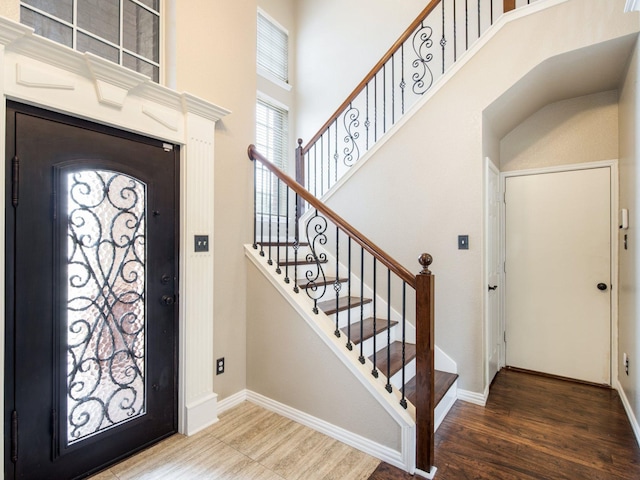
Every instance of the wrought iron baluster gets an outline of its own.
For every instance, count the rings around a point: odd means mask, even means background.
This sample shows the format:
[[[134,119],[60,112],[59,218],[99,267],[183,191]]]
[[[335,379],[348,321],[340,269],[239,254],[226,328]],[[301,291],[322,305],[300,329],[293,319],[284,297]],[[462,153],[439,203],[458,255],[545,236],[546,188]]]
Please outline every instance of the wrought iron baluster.
[[[371,374],[376,378],[378,378],[377,361],[376,331],[377,313],[376,309],[377,299],[377,261],[376,257],[373,257],[373,334],[373,368]]]
[[[442,6],[442,36],[440,42],[441,47],[442,51],[442,74],[444,74],[445,70],[445,47],[446,43],[445,26],[445,0],[442,0],[441,4]]]
[[[254,213],[253,232],[253,236],[254,240],[253,244],[253,248],[257,250],[258,246],[257,237],[258,207],[257,202],[257,190],[258,190],[257,186],[258,182],[257,175],[258,162],[253,161],[254,171],[254,190],[253,199]]]
[[[494,18],[493,15],[494,8],[493,4],[493,0],[490,0],[490,25],[493,25]]]
[[[377,88],[377,74],[376,74],[373,79],[374,83],[374,143],[377,142],[377,123],[378,125],[377,116],[377,95],[378,97]]]
[[[281,181],[278,177],[277,182],[277,194],[276,192],[277,202],[276,232],[277,237],[276,242],[276,265],[277,263],[276,272],[277,274],[281,274],[280,262],[281,264],[280,255],[281,242],[280,235],[280,218],[281,188]]]
[[[331,170],[331,142],[330,127],[328,127],[327,130],[327,162],[328,166],[327,169],[328,181],[329,189],[331,188],[331,184],[330,180],[331,176],[330,174]],[[337,170],[337,165],[335,165],[333,169]],[[337,173],[336,171],[336,175],[337,177]]]
[[[454,62],[457,61],[457,29],[456,8],[456,0],[453,0],[453,33],[454,41],[453,39],[454,57]]]
[[[268,237],[267,241],[268,245],[268,264],[273,266],[272,253],[272,218],[273,188],[273,181],[276,177],[269,171],[269,183],[268,181],[269,189],[268,202],[269,206],[268,213]]]
[[[369,130],[370,126],[369,107],[369,83],[368,81],[365,87],[365,100],[366,116],[365,123],[366,143],[365,141],[366,148],[368,151],[369,145]]]
[[[348,249],[347,272],[347,289],[348,303],[347,326],[347,343],[346,345],[347,349],[351,351],[353,347],[351,340],[351,260],[352,246],[351,244],[352,240],[350,236],[348,236]]]
[[[265,181],[266,173],[265,175],[266,169],[262,166],[260,166],[260,170],[261,184],[262,185],[260,197],[261,201],[260,202],[260,256],[265,257],[264,246],[264,222],[265,200],[265,194],[266,188]]]
[[[401,94],[401,111],[403,115],[405,112],[405,89],[406,85],[404,73],[404,42],[400,48],[401,50],[401,80],[400,84]]]
[[[360,264],[360,329],[360,353],[359,360],[361,364],[365,364],[365,360],[363,348],[365,343],[362,341],[364,333],[363,332],[364,310],[364,247],[361,247]]]
[[[289,234],[290,212],[290,193],[289,195],[290,189],[287,185],[285,198],[286,204],[286,213],[285,236],[285,276],[284,281],[288,284],[290,283],[289,272],[289,246],[290,238]]]
[[[336,181],[337,179],[337,167],[339,159],[338,148],[338,123],[337,118],[334,122],[335,134],[334,143],[334,147],[335,151],[334,152],[334,159],[336,167]]]
[[[339,296],[341,289],[341,285],[339,275],[339,227],[336,226],[336,265],[334,286],[336,302],[336,322],[335,329],[334,333],[336,337],[340,338],[339,319],[338,305],[339,303]]]
[[[468,24],[468,0],[465,0],[465,51],[468,50],[469,46],[468,37],[469,37]]]
[[[391,379],[391,359],[390,355],[391,347],[390,349],[391,341],[391,270],[387,268],[387,383],[385,387],[390,394],[392,392]],[[402,367],[403,373],[405,367],[402,363]]]
[[[319,214],[316,208],[314,215],[307,221],[306,228],[306,237],[309,243],[310,253],[305,257],[308,263],[316,266],[315,274],[312,269],[307,270],[305,277],[307,284],[305,289],[307,294],[314,302],[313,311],[315,314],[319,314],[318,301],[326,292],[327,284],[322,264],[326,262],[326,254],[323,252],[319,252],[319,248],[327,243],[327,238],[326,233],[328,225],[327,219]]]
[[[392,97],[391,101],[392,105],[391,109],[392,113],[391,126],[395,125],[395,54],[394,54],[391,59],[391,70],[392,74],[391,87],[391,93]]]
[[[383,105],[382,120],[383,134],[386,133],[386,124],[387,120],[386,109],[386,89],[387,91],[386,85],[387,87],[386,78],[386,62],[383,66],[382,72],[383,96]]]
[[[477,0],[477,17],[478,35],[478,39],[480,38],[481,34],[481,11],[480,0]]]
[[[298,283],[299,279],[297,271],[298,271],[298,252],[300,244],[299,229],[300,208],[299,195],[297,192],[295,195],[295,207],[296,215],[295,213],[294,236],[295,236],[293,248],[294,248],[294,286],[293,291],[298,294],[299,290]]]
[[[402,363],[404,366],[406,359],[405,354],[406,338],[406,282],[403,281],[402,294],[402,351],[401,355],[402,359]],[[405,370],[403,367],[402,372],[402,385],[401,392],[402,394],[401,398],[400,405],[406,409],[407,407],[407,403],[405,393]]]

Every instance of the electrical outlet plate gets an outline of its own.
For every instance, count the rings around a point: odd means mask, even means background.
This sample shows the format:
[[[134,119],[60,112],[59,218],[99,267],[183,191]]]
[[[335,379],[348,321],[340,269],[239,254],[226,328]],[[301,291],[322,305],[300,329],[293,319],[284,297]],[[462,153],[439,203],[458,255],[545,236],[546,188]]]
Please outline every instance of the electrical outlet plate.
[[[224,373],[225,365],[225,361],[224,357],[223,357],[216,360],[216,375],[220,375],[220,374]]]
[[[469,236],[467,235],[459,235],[458,238],[458,249],[463,250],[468,250],[469,248]]]

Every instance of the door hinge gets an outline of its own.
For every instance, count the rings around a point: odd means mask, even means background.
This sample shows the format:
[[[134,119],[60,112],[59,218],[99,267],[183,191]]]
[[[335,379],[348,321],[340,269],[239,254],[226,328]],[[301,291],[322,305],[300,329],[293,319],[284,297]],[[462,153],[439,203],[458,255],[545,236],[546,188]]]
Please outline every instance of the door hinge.
[[[13,207],[17,207],[19,199],[19,172],[20,162],[17,155],[12,158],[12,203]]]
[[[11,460],[13,463],[17,463],[18,457],[18,415],[16,410],[13,410],[11,416]]]
[[[57,218],[57,192],[55,191],[53,191],[51,195],[52,199],[52,212],[53,220],[56,220]]]
[[[504,331],[503,334],[503,341],[506,345],[506,331]]]

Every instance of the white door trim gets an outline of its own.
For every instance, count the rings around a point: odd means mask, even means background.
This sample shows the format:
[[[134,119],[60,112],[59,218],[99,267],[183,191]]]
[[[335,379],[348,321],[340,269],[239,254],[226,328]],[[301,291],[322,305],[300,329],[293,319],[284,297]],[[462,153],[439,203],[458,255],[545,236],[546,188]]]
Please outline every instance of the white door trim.
[[[500,172],[500,194],[504,197],[506,178],[519,176],[583,170],[607,167],[611,169],[611,236],[610,240],[611,252],[611,331],[610,345],[611,349],[610,370],[611,388],[617,388],[618,370],[618,364],[616,360],[618,356],[618,298],[619,294],[618,285],[618,266],[619,262],[618,241],[618,230],[619,190],[618,159],[599,161],[523,170]],[[505,256],[505,205],[504,200],[501,204],[500,222],[501,226],[501,260],[504,266]],[[503,295],[501,309],[504,313],[504,297]],[[502,273],[504,281],[504,267]]]

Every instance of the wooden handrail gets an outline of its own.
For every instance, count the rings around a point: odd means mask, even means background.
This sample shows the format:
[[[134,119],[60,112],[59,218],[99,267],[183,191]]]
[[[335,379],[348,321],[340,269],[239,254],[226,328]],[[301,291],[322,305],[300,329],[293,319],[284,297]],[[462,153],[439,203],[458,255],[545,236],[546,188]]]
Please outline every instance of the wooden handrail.
[[[393,56],[400,47],[410,36],[420,24],[441,2],[441,0],[432,0],[392,46],[380,60],[358,85],[354,90],[327,121],[311,139],[303,149],[303,154],[306,154],[311,147],[322,135],[325,131],[339,116],[375,76],[389,59]]]
[[[416,277],[411,272],[401,265],[331,209],[319,200],[301,185],[282,171],[259,152],[254,145],[250,145],[247,152],[250,160],[255,161],[260,161],[263,166],[269,170],[281,180],[311,206],[320,212],[349,235],[352,239],[400,278],[414,289],[416,288]]]

